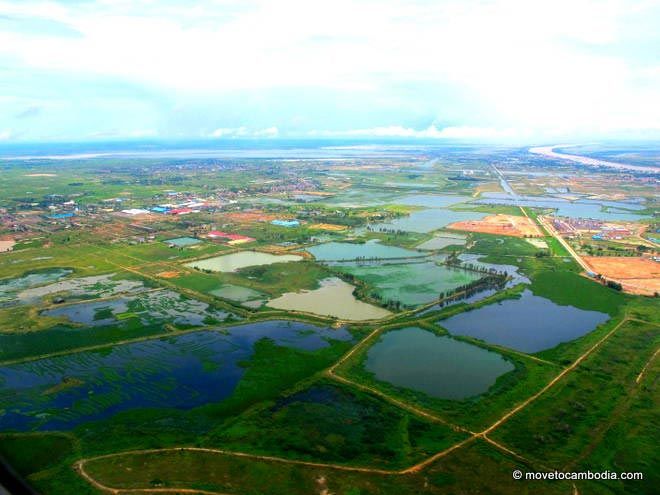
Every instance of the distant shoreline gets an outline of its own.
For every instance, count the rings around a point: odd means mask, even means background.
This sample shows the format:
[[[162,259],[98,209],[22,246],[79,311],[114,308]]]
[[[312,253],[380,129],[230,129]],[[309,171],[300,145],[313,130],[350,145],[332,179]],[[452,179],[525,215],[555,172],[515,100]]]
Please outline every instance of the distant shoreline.
[[[568,160],[590,166],[605,167],[613,168],[621,170],[629,170],[643,172],[660,173],[660,167],[648,166],[650,167],[613,162],[589,157],[578,155],[560,153],[553,151],[556,148],[570,145],[555,145],[551,146],[534,147],[529,149],[530,153],[542,155],[547,157]]]

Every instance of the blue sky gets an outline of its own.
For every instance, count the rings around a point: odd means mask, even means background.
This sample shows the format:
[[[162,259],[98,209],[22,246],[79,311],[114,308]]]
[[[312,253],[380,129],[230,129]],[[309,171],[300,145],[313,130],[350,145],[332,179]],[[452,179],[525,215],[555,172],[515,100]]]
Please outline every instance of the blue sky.
[[[356,1],[144,0],[0,1],[0,141],[99,140],[116,138],[357,137],[416,137],[444,139],[544,141],[595,138],[660,138],[660,1],[594,1],[572,0],[533,1],[511,0]]]

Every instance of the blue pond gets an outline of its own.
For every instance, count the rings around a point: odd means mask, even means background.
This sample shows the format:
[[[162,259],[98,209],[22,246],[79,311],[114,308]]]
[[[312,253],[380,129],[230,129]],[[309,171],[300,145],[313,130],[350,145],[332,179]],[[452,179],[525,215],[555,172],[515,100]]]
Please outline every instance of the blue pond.
[[[473,337],[487,342],[512,348],[524,352],[534,353],[554,347],[563,342],[568,342],[584,335],[609,319],[609,315],[600,312],[583,310],[570,306],[560,306],[549,300],[532,294],[530,290],[525,290],[519,299],[511,299],[460,314],[438,322],[452,334]]]
[[[0,367],[0,430],[67,430],[86,422],[107,418],[119,412],[137,408],[154,407],[190,409],[207,403],[220,401],[230,396],[241,379],[246,369],[238,364],[250,359],[254,351],[254,344],[261,339],[269,338],[277,344],[303,350],[315,350],[329,345],[329,339],[346,341],[352,339],[347,329],[332,329],[286,321],[268,321],[232,327],[217,331],[202,331],[171,337],[117,346],[111,349],[86,352]]]

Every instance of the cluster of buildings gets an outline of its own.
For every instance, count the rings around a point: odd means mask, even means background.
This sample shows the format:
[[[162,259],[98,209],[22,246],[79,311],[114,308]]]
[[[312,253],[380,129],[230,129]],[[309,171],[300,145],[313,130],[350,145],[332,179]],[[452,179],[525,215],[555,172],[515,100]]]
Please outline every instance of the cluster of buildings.
[[[558,232],[566,237],[576,237],[585,232],[592,233],[592,239],[597,240],[621,240],[630,237],[636,233],[626,226],[616,224],[606,223],[600,220],[577,218],[554,217],[552,221],[553,226]]]

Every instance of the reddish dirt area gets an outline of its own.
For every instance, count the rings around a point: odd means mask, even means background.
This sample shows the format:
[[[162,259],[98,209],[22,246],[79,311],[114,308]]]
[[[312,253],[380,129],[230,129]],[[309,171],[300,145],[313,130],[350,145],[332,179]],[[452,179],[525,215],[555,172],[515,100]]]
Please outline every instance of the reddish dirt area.
[[[157,274],[158,277],[167,279],[176,278],[180,276],[180,272],[176,271],[165,271]]]
[[[521,237],[542,237],[542,234],[537,225],[529,218],[522,216],[498,214],[494,215],[490,215],[480,220],[473,220],[456,222],[447,226],[451,229],[472,232]]]
[[[624,290],[631,293],[647,295],[653,295],[660,291],[660,263],[647,258],[635,257],[583,257],[583,260],[591,267],[593,272],[601,275],[608,280],[613,280],[622,284]]]
[[[312,230],[316,230],[337,231],[342,231],[347,229],[347,227],[342,225],[322,223],[317,223],[315,224],[311,224],[308,228]]]
[[[230,212],[223,214],[223,218],[240,223],[268,222],[282,217],[260,211],[253,211],[249,212]]]

